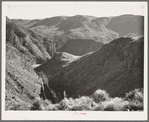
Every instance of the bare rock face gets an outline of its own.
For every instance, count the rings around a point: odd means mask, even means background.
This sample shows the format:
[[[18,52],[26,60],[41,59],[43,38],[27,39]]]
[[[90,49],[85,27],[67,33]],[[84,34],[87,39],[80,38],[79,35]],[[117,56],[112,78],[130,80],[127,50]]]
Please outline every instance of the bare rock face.
[[[107,91],[112,97],[119,96],[123,96],[127,92],[135,88],[143,88],[143,61],[144,37],[132,38],[120,38],[115,40],[110,43],[105,45],[101,48],[94,52],[81,56],[76,56],[66,53],[60,53],[56,54],[53,58],[48,61],[35,69],[38,74],[41,72],[43,73],[47,80],[51,89],[59,96],[63,96],[63,92],[66,91],[66,94],[71,97],[76,97],[86,95],[90,95],[98,89],[103,89]]]

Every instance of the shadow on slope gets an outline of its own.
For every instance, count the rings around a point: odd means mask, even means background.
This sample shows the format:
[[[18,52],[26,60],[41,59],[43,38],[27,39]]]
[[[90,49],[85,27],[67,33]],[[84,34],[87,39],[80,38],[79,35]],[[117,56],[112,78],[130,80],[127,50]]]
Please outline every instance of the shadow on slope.
[[[68,94],[68,97],[73,97],[75,98],[79,96],[89,95],[93,93],[96,89],[105,89],[112,97],[119,96],[123,96],[127,92],[135,88],[143,88],[143,60],[144,38],[140,37],[136,39],[130,38],[126,38],[120,38],[115,40],[110,43],[105,45],[100,49],[92,53],[87,54],[76,58],[76,60],[72,55],[65,53],[61,53],[57,54],[51,59],[45,63],[36,68],[35,71],[38,73],[42,72],[46,78],[46,82],[48,82],[50,87],[56,94],[61,94],[61,96],[65,90]]]

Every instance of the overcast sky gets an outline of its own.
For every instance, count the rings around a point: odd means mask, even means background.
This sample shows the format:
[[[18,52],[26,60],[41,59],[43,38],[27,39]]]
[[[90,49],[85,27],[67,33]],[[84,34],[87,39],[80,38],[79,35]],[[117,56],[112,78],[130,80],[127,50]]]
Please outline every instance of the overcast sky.
[[[55,16],[66,16],[83,15],[89,15],[99,17],[112,16],[116,16],[124,14],[145,15],[144,14],[144,5],[142,1],[142,3],[136,2],[39,2],[5,2],[3,5],[5,6],[6,14],[10,19],[14,19],[12,18],[19,19],[38,19],[49,18]]]

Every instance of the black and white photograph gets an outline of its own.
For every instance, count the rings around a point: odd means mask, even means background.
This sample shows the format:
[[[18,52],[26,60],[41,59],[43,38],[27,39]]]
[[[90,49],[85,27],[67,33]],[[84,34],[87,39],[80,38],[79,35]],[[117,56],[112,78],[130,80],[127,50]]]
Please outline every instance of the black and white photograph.
[[[147,119],[147,108],[148,76],[147,71],[148,43],[147,20],[148,16],[147,9],[147,2],[102,2],[98,1],[90,2],[85,1],[61,2],[52,1],[46,2],[35,2],[15,1],[11,2],[7,1],[2,3],[2,23],[2,71],[2,100],[3,118],[6,120],[10,120],[20,116],[21,120],[26,119],[31,120],[31,118],[39,120],[47,116],[50,120],[53,114],[55,118],[63,120],[76,118],[81,120],[85,119],[90,120],[92,115],[93,120],[101,120],[111,119],[120,120],[121,116],[125,118],[121,119],[136,120],[143,120]],[[67,117],[62,119],[61,117],[67,115]],[[34,117],[33,113],[37,113]]]

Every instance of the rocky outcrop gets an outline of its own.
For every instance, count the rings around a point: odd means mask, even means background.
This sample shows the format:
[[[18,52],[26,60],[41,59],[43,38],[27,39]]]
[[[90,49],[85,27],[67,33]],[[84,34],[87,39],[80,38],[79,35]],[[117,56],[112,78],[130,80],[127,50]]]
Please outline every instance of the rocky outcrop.
[[[76,97],[86,95],[90,95],[98,89],[103,89],[107,91],[112,96],[123,96],[127,92],[135,88],[143,88],[143,61],[144,37],[139,37],[136,39],[130,38],[126,38],[120,38],[115,40],[108,44],[101,46],[103,47],[94,52],[86,54],[87,55],[76,57],[71,55],[67,53],[58,53],[51,59],[45,63],[34,69],[38,74],[42,72],[46,78],[46,82],[48,82],[50,87],[57,95],[62,96],[64,91],[66,91],[66,94],[70,97]]]

